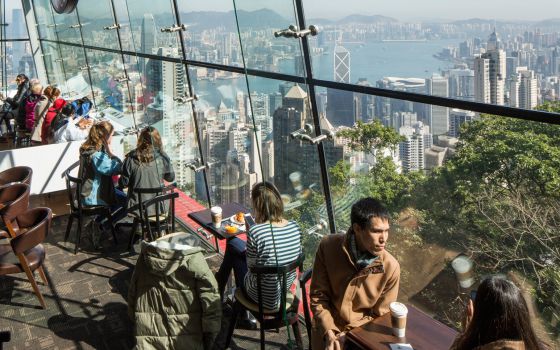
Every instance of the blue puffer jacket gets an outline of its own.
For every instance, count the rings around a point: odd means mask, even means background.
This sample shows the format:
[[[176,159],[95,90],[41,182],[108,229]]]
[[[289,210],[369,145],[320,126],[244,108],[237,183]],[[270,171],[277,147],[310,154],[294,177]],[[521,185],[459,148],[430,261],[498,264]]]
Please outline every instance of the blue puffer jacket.
[[[98,151],[94,149],[82,151],[80,155],[80,164],[79,177],[84,181],[80,193],[83,204],[91,206],[96,205],[113,205],[117,203],[112,176],[120,173],[122,168],[122,161],[117,157],[110,157],[103,149]]]

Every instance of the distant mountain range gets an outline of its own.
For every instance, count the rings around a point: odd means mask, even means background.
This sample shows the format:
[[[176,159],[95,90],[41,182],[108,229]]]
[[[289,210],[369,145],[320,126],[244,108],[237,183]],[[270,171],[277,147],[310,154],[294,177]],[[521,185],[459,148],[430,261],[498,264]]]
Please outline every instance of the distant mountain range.
[[[196,31],[215,28],[218,26],[223,26],[229,31],[237,31],[234,11],[223,12],[209,11],[196,11],[194,12],[184,12],[180,14],[183,22],[191,27]],[[253,11],[238,10],[237,15],[242,30],[248,28],[258,29],[269,28],[282,28],[286,27],[290,24],[296,24],[296,18],[286,18],[274,11],[269,9],[261,9]],[[355,23],[360,24],[387,23],[395,23],[400,21],[394,18],[380,15],[369,15],[353,14],[337,20],[322,18],[309,18],[305,21],[309,24],[326,25],[343,25]],[[527,23],[536,26],[560,26],[560,18],[556,18],[539,21],[490,20],[488,19],[473,18],[469,19],[454,21],[445,21],[440,23],[448,23],[457,25],[476,24],[484,24],[497,25],[519,23]],[[153,14],[158,26],[168,25],[170,14]],[[112,20],[98,19],[92,19],[93,22],[102,23],[105,25],[112,24]],[[137,18],[132,24],[133,26],[141,24],[141,18]],[[84,20],[88,20],[87,15],[83,15]],[[429,23],[434,21],[425,21]]]

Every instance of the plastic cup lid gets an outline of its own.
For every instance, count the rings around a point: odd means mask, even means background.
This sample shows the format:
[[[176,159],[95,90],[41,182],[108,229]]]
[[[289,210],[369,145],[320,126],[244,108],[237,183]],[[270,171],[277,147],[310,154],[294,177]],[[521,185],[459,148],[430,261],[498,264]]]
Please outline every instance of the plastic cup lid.
[[[453,260],[451,264],[454,270],[460,273],[463,273],[469,271],[472,267],[472,262],[468,257],[464,256],[459,256]]]
[[[397,302],[391,302],[389,306],[392,313],[396,315],[403,316],[407,314],[408,313],[408,309],[407,308],[403,303]]]
[[[222,208],[218,206],[215,206],[211,208],[211,212],[217,214],[222,212]]]

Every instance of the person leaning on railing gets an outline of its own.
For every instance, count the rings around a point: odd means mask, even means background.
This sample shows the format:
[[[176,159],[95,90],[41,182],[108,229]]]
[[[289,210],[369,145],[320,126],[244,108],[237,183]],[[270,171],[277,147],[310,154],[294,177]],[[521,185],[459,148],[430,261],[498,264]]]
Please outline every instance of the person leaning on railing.
[[[465,331],[459,335],[450,350],[542,350],[549,349],[548,345],[538,341],[532,326],[528,309],[526,302],[519,288],[510,281],[501,277],[494,276],[484,279],[477,290],[475,301],[469,300],[466,310],[464,325]]]
[[[400,264],[385,248],[388,239],[389,225],[389,215],[385,207],[377,200],[370,198],[364,198],[355,203],[351,210],[351,226],[346,234],[335,234],[326,236],[321,241],[315,259],[310,290],[310,304],[314,317],[312,327],[312,348],[317,350],[328,349],[336,350],[344,348],[345,333],[354,327],[358,327],[384,314],[389,312],[389,304],[397,299],[400,277]]]

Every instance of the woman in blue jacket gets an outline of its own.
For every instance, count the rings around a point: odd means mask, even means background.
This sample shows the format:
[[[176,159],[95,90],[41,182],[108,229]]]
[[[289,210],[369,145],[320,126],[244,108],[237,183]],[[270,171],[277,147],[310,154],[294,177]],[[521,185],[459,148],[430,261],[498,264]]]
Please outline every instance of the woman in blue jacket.
[[[112,124],[106,121],[94,124],[91,128],[87,139],[80,148],[80,163],[79,176],[83,181],[82,189],[80,194],[83,205],[88,206],[110,206],[113,214],[113,223],[124,216],[124,208],[126,204],[126,195],[114,187],[113,176],[120,174],[122,167],[122,161],[112,153],[111,144],[114,130]]]

